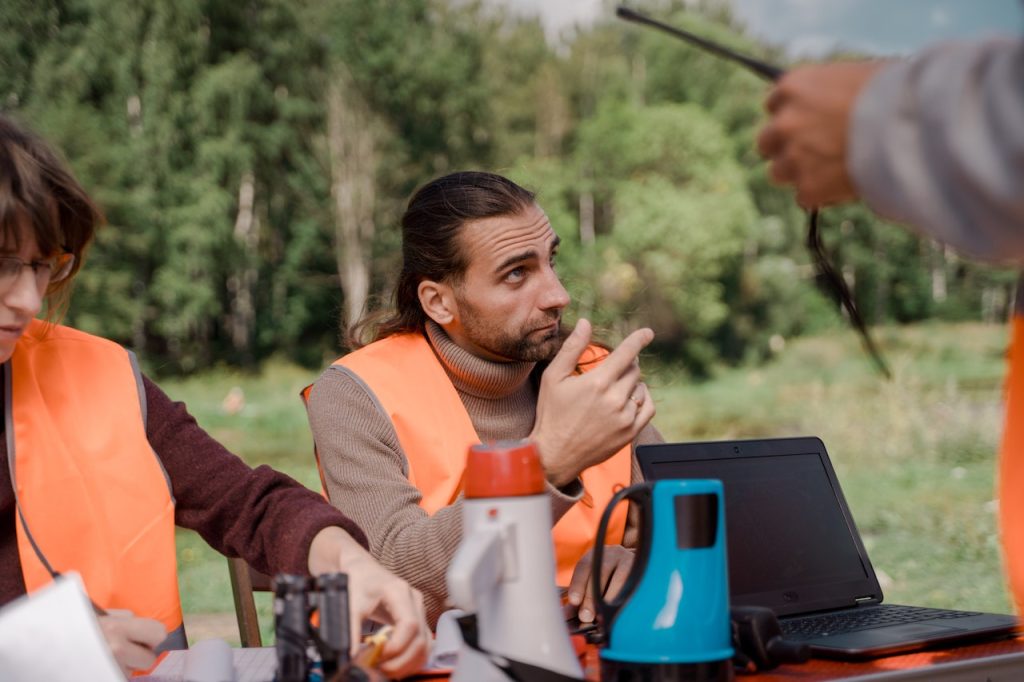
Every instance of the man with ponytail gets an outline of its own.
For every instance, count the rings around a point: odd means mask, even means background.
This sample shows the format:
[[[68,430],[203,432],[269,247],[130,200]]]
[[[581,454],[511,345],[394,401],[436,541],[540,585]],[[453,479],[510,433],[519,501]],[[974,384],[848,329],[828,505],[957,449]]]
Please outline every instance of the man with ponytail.
[[[350,335],[354,350],[337,361],[304,393],[325,488],[332,502],[366,529],[372,554],[423,593],[431,624],[446,606],[445,571],[461,539],[462,476],[468,447],[478,442],[530,438],[538,445],[555,519],[553,531],[559,583],[568,588],[568,600],[584,622],[594,618],[590,586],[590,552],[600,515],[616,489],[640,478],[632,450],[637,443],[661,440],[650,422],[655,410],[637,364],[637,355],[654,337],[650,329],[633,331],[613,352],[592,342],[590,322],[581,319],[570,333],[562,327],[562,312],[571,301],[555,270],[559,239],[532,193],[500,175],[462,171],[436,179],[415,192],[402,219],[403,263],[395,293],[393,310],[364,319]],[[637,523],[621,508],[612,520],[604,583],[611,594],[619,588],[631,564]]]

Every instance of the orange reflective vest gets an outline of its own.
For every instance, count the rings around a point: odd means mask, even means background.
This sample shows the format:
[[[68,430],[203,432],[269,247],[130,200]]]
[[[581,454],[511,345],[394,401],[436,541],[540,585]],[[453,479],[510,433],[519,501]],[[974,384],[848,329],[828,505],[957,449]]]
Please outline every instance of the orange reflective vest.
[[[49,583],[56,572],[78,571],[92,601],[105,609],[128,609],[138,616],[160,620],[171,634],[163,648],[186,647],[177,583],[174,528],[174,504],[169,479],[146,437],[146,406],[141,376],[132,354],[114,343],[70,328],[34,321],[18,342],[10,361],[4,367],[6,435],[11,479],[17,502],[17,541],[25,585],[29,593]]]
[[[1013,316],[1006,388],[1004,432],[1001,445],[998,484],[999,512],[1002,542],[1010,589],[1018,613],[1024,614],[1024,277],[1017,288],[1015,316]]]
[[[400,334],[380,340],[342,357],[334,363],[350,370],[368,387],[393,425],[408,463],[408,479],[422,493],[420,505],[429,515],[455,502],[461,492],[468,448],[480,441],[462,401],[426,338],[421,334]],[[601,515],[616,489],[630,484],[632,446],[628,444],[606,461],[583,472],[581,478],[585,495],[553,527],[558,584],[568,585],[576,562],[592,547]],[[606,538],[608,544],[621,544],[626,524],[626,505],[619,505],[611,519]],[[582,372],[596,367],[608,351],[592,345],[580,360]],[[309,387],[302,393],[308,398]],[[323,472],[317,455],[318,468]]]

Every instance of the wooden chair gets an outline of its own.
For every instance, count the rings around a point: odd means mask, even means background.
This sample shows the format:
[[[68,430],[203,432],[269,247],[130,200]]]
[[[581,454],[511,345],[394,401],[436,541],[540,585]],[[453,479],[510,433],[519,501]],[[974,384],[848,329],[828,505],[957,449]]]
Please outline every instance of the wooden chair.
[[[227,558],[228,566],[240,638],[241,646],[247,648],[263,646],[253,592],[258,591],[272,591],[272,581],[271,577],[255,570],[242,558]]]

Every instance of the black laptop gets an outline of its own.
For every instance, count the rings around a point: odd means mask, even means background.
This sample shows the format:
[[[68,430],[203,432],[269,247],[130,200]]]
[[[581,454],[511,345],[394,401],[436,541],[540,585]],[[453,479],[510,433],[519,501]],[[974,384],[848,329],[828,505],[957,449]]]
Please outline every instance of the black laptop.
[[[637,448],[637,456],[645,479],[708,478],[721,480],[724,487],[731,604],[769,606],[779,617],[785,638],[809,643],[815,655],[836,658],[866,658],[934,646],[1008,636],[1019,626],[1016,618],[1005,615],[882,604],[882,592],[822,441],[813,437],[646,445]]]

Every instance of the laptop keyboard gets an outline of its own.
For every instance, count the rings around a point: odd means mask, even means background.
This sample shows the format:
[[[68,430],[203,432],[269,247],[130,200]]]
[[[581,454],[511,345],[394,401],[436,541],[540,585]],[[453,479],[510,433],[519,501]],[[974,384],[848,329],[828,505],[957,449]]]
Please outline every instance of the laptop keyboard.
[[[824,636],[935,619],[952,619],[980,615],[976,612],[884,604],[865,608],[837,613],[786,619],[779,624],[786,639],[797,640],[809,640]]]

